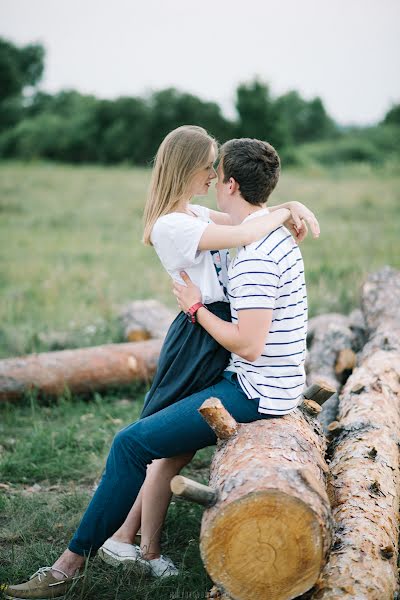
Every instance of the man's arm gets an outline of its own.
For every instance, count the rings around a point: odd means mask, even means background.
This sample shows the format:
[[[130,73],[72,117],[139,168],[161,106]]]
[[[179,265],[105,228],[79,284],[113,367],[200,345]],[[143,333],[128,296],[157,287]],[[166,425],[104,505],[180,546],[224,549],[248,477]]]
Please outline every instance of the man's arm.
[[[249,362],[254,362],[262,353],[271,323],[272,309],[250,309],[238,311],[238,323],[229,323],[219,318],[204,308],[200,308],[196,314],[198,323],[217,341],[226,349],[237,354]],[[182,272],[181,276],[187,285],[183,286],[174,281],[174,293],[182,310],[186,313],[191,306],[201,301],[201,293],[198,287],[194,285],[186,273]]]

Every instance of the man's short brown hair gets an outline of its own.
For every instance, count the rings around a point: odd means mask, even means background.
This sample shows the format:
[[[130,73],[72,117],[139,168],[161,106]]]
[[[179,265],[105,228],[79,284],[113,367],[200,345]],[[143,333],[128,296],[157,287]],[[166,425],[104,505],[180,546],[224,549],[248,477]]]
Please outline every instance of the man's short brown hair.
[[[245,138],[228,140],[221,148],[221,158],[224,175],[224,183],[227,183],[231,177],[239,184],[240,192],[243,198],[251,204],[258,205],[265,203],[277,184],[280,172],[280,160],[278,154],[272,145],[266,142],[255,139]]]

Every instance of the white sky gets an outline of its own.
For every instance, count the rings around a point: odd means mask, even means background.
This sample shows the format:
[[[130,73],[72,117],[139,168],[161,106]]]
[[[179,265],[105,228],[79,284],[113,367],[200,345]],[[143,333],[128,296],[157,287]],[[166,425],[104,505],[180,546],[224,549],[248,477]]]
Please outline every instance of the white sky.
[[[268,82],[275,96],[295,88],[306,98],[321,96],[329,113],[339,122],[367,124],[380,120],[393,103],[400,102],[400,0],[141,0],[0,0],[0,35],[18,44],[41,41],[46,49],[46,71],[41,87],[50,92],[71,88],[100,97],[116,97],[120,95],[142,95],[148,91],[172,86],[195,94],[204,99],[217,101],[229,117],[234,114],[234,91],[238,83],[258,76]]]

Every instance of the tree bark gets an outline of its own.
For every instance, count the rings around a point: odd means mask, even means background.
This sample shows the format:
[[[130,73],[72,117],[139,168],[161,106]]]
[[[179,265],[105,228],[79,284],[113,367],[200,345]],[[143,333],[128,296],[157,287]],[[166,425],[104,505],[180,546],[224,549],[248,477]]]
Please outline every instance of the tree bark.
[[[349,317],[336,313],[328,313],[330,314],[320,315],[310,320],[308,329],[307,342],[309,349],[306,360],[307,383],[311,384],[322,377],[325,380],[333,387],[338,388],[342,381],[341,377],[343,372],[348,369],[349,365],[353,368],[355,358],[355,354],[353,350],[354,334],[350,326]]]
[[[0,361],[0,400],[16,400],[29,391],[35,389],[41,394],[52,396],[62,394],[67,387],[72,393],[83,393],[91,391],[104,389],[111,386],[130,384],[134,381],[148,381],[154,375],[163,340],[158,339],[141,342],[118,344],[111,344],[95,347],[73,350],[35,354]]]
[[[328,468],[324,459],[325,439],[319,422],[298,408],[291,413],[282,417],[261,420],[247,424],[239,424],[236,432],[224,442],[220,440],[212,462],[209,486],[218,492],[217,502],[203,513],[200,547],[203,561],[210,576],[224,594],[236,600],[282,600],[295,598],[313,586],[326,560],[331,542],[331,517],[329,501],[325,488],[325,479]],[[219,430],[223,414],[215,418],[216,406],[212,418],[207,420],[212,427],[217,421]],[[226,412],[221,404],[220,413]]]
[[[316,600],[336,600],[341,598],[371,600],[392,600],[398,589],[398,574],[397,569],[399,525],[398,510],[400,498],[399,446],[400,442],[400,320],[397,312],[400,302],[400,272],[386,268],[367,278],[362,294],[362,304],[369,336],[369,340],[360,356],[361,366],[356,369],[348,380],[340,397],[338,420],[332,432],[334,436],[329,448],[331,474],[328,488],[332,502],[333,514],[336,524],[335,538],[330,558],[321,575],[312,598]]]

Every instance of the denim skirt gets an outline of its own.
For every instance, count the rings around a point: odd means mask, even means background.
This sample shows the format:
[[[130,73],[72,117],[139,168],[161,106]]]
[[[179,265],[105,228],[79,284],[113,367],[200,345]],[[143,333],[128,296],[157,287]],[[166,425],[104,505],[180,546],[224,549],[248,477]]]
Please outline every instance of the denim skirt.
[[[229,362],[230,352],[224,348],[198,324],[194,324],[189,321],[185,313],[180,312],[171,325],[167,333],[160,355],[157,370],[149,392],[145,396],[144,406],[140,418],[144,418],[161,410],[175,402],[215,384],[222,375]],[[230,304],[226,302],[215,302],[207,305],[208,310],[225,321],[231,322]]]

